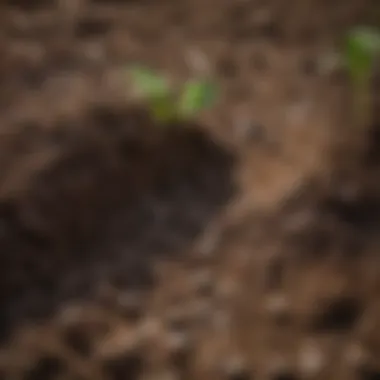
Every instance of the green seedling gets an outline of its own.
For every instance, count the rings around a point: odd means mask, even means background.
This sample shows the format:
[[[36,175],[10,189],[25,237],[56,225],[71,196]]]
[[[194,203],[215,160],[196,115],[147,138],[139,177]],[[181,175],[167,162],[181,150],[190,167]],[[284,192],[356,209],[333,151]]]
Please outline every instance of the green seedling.
[[[131,76],[133,85],[139,96],[148,104],[149,110],[155,121],[162,123],[171,123],[180,120],[186,120],[194,118],[202,109],[212,106],[217,97],[217,88],[213,83],[206,81],[190,80],[178,89],[174,88],[165,78],[147,69],[139,67],[133,67],[129,72]]]
[[[374,28],[364,27],[358,27],[350,31],[347,37],[344,54],[345,63],[349,73],[354,92],[357,115],[359,124],[368,122],[370,111],[371,77],[373,73],[373,67],[375,60],[379,57],[380,51],[380,30]]]

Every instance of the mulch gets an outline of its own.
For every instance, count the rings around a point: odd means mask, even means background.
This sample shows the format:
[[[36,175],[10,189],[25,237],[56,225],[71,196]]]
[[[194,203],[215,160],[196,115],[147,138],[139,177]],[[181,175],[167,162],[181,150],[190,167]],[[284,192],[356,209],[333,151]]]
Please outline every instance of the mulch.
[[[109,1],[95,0],[32,1],[12,0],[0,4],[0,339],[0,370],[6,379],[233,379],[377,379],[380,375],[378,230],[380,226],[378,116],[375,111],[373,123],[358,130],[352,125],[351,98],[347,78],[336,57],[345,33],[352,25],[377,23],[376,1],[235,1],[213,0]],[[220,83],[221,91],[219,103],[194,121],[158,126],[142,104],[133,103],[126,68],[135,62],[150,66],[179,83],[190,77],[207,75]],[[374,89],[374,110],[378,109],[377,88]]]

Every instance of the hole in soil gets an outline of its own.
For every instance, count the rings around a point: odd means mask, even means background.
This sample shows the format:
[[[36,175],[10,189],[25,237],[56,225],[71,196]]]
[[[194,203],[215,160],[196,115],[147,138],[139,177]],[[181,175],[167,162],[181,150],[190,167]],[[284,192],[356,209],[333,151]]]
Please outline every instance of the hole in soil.
[[[1,216],[13,228],[4,230],[0,238],[0,246],[3,257],[0,269],[0,307],[7,316],[3,321],[14,326],[28,316],[39,315],[38,310],[52,310],[63,300],[93,297],[100,282],[110,283],[120,289],[131,288],[147,289],[154,283],[153,266],[159,255],[170,255],[179,259],[186,247],[222,209],[233,194],[235,189],[232,173],[234,158],[197,125],[175,125],[167,128],[153,124],[144,111],[136,108],[120,109],[103,107],[99,109],[92,109],[65,132],[73,138],[66,138],[58,158],[50,160],[31,176],[26,173],[25,188],[9,207],[5,202]],[[55,139],[49,139],[50,134],[55,134],[54,128],[48,129],[41,128],[41,133],[37,134],[44,142],[41,149],[49,149],[49,143],[56,144]],[[6,175],[0,185],[9,186]],[[25,262],[34,269],[25,271]],[[12,172],[19,170],[16,164]],[[63,126],[57,123],[58,130]]]

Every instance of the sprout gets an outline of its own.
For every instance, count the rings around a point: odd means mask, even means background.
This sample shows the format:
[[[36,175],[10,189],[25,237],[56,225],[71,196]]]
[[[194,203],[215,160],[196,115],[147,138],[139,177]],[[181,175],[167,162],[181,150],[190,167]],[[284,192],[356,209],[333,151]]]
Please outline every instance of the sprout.
[[[185,120],[196,117],[201,110],[212,105],[215,101],[217,97],[217,88],[212,82],[204,81],[190,80],[186,83],[177,91],[171,86],[165,78],[147,69],[139,67],[134,67],[129,70],[136,92],[148,103],[150,112],[155,120],[161,123],[168,123],[179,120]]]
[[[215,101],[217,97],[217,90],[216,86],[209,82],[193,81],[188,81],[184,86],[179,98],[178,111],[181,116],[186,117],[191,117],[195,115],[204,108],[212,106]]]
[[[350,76],[354,88],[356,100],[356,105],[360,122],[366,121],[369,116],[369,108],[370,104],[369,100],[370,94],[370,83],[374,61],[379,56],[380,50],[380,31],[376,29],[368,27],[358,27],[350,31],[347,37],[344,53],[344,60]]]

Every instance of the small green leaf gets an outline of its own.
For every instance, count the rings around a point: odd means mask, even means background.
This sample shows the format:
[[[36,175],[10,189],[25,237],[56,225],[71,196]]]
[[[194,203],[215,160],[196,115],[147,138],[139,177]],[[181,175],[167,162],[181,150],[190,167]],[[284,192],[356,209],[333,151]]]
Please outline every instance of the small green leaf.
[[[211,106],[215,101],[217,97],[217,87],[213,84],[209,82],[190,81],[184,86],[183,91],[180,95],[178,107],[178,111],[181,116],[189,117],[194,115],[202,109]]]
[[[168,83],[164,77],[160,76],[149,70],[141,67],[132,67],[129,72],[132,78],[134,86],[136,87],[136,89],[141,95],[150,99],[152,98],[163,97],[167,96],[170,92],[170,87]]]
[[[350,32],[348,36],[345,51],[345,59],[352,78],[356,82],[364,81],[368,79],[375,56],[380,53],[380,32],[376,29],[365,27],[358,27]]]
[[[152,98],[149,104],[151,113],[155,121],[161,123],[167,123],[173,121],[176,117],[176,106],[172,96],[164,96],[160,97]]]

